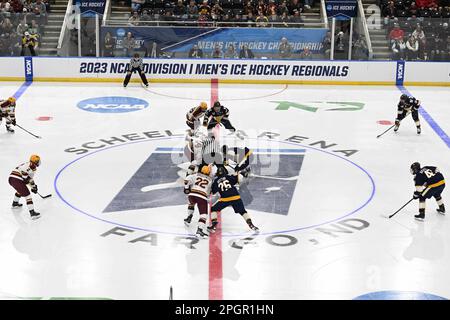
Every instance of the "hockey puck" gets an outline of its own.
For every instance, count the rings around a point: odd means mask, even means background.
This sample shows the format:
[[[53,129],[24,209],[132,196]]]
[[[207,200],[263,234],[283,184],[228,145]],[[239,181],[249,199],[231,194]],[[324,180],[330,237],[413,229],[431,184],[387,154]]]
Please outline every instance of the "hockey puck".
[[[387,120],[381,120],[377,121],[378,124],[385,125],[391,125],[395,124],[391,121]]]

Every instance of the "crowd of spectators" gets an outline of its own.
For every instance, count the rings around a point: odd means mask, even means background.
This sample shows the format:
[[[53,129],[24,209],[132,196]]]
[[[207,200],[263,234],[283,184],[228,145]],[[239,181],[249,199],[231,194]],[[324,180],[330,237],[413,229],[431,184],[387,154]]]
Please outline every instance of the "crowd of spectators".
[[[382,0],[380,4],[384,23],[388,31],[388,39],[393,60],[415,60],[450,61],[450,30],[448,26],[450,22],[450,0]]]
[[[47,13],[50,9],[49,0],[0,0],[0,56],[36,55],[39,42],[42,32],[42,28],[47,22]]]
[[[166,1],[158,0],[131,0],[131,15],[129,19],[129,25],[154,25],[158,22],[163,21],[168,25],[182,22],[202,26],[218,22],[231,26],[240,27],[265,27],[269,26],[286,27],[294,27],[303,22],[301,14],[305,11],[309,10],[317,0],[170,0]]]

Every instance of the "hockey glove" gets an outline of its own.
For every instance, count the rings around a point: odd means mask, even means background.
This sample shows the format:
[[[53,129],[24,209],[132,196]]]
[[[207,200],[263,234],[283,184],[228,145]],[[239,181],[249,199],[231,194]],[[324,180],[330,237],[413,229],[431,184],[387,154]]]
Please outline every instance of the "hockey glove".
[[[12,119],[11,122],[13,126],[16,126],[16,119]]]
[[[35,195],[38,191],[38,189],[37,185],[33,185],[31,189],[31,193],[32,191]]]
[[[189,194],[190,193],[190,189],[189,188],[185,188],[184,191],[185,194]]]
[[[419,199],[421,195],[421,192],[417,191],[415,191],[413,195],[413,199]]]

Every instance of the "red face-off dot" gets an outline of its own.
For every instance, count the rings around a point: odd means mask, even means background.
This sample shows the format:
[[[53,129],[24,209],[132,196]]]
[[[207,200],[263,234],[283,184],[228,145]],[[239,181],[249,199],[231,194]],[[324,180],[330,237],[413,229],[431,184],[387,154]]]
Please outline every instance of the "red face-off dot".
[[[49,121],[53,119],[52,117],[48,116],[41,116],[37,118],[36,119],[36,120],[41,121]]]
[[[377,121],[378,124],[385,125],[390,125],[395,124],[391,121],[387,120],[381,120]]]

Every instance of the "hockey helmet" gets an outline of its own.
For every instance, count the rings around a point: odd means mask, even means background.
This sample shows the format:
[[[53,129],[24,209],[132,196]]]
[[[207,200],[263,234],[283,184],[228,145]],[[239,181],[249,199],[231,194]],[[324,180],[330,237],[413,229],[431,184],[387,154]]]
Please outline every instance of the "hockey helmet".
[[[40,157],[41,156],[35,155],[31,155],[30,160],[30,162],[36,166],[37,167],[39,166],[41,162]]]
[[[206,110],[207,108],[207,103],[206,102],[202,102],[201,101],[200,106],[202,110]]]
[[[219,101],[216,101],[213,106],[214,110],[217,111],[220,109],[221,105]]]
[[[228,172],[226,168],[222,166],[221,166],[217,168],[216,176],[220,177],[224,176],[228,174]]]
[[[209,166],[206,165],[201,168],[201,173],[208,176],[210,175],[211,170]]]
[[[410,170],[411,174],[416,175],[421,169],[420,163],[416,162],[415,162],[410,166]]]
[[[9,97],[7,101],[11,103],[11,104],[15,104],[16,100],[16,98],[14,97]]]
[[[404,94],[403,93],[400,97],[401,102],[402,101],[406,101],[409,97],[408,95]]]

